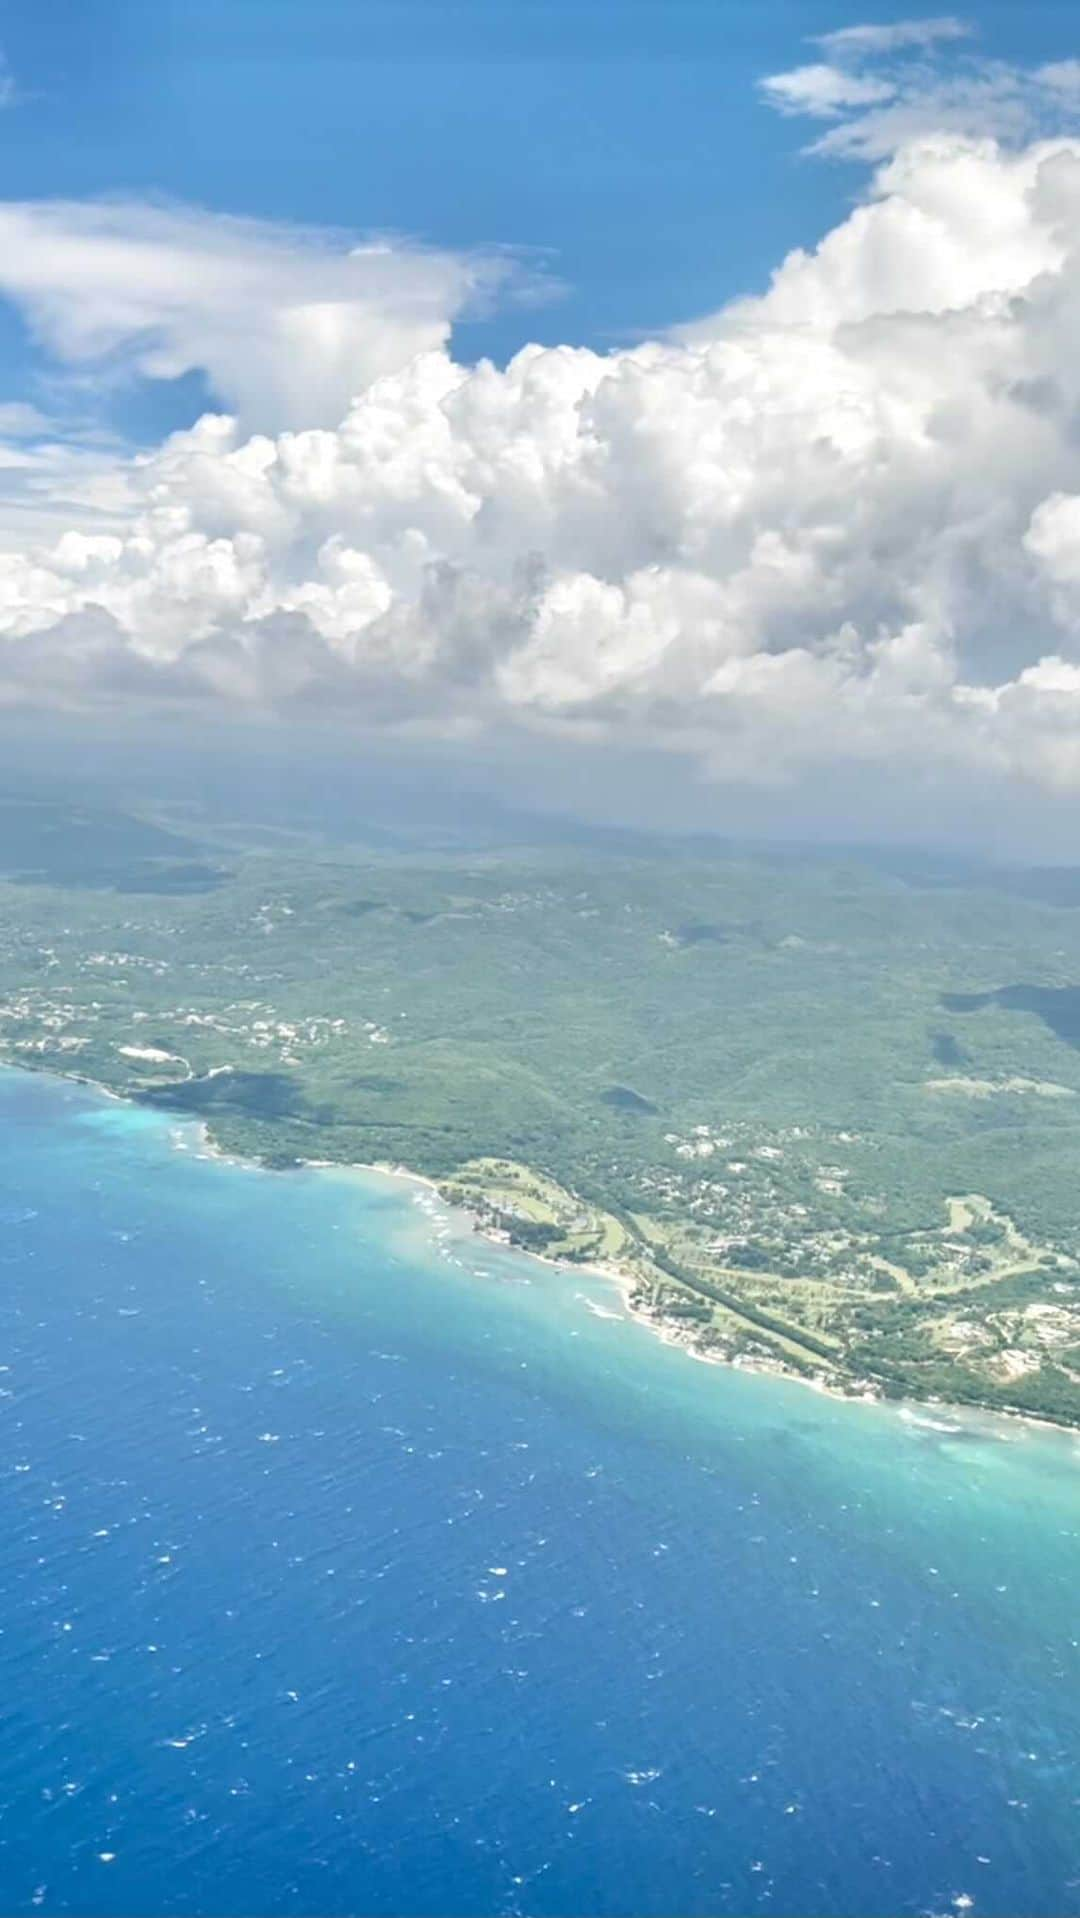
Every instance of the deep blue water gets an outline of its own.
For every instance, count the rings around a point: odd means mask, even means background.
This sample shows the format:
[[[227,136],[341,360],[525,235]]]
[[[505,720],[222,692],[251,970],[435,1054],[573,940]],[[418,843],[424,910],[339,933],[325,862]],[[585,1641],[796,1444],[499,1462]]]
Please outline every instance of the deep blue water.
[[[840,1405],[788,1384],[697,1365],[617,1316],[605,1288],[482,1246],[400,1183],[325,1173],[273,1175],[199,1158],[195,1132],[52,1080],[0,1073],[3,1563],[0,1584],[0,1909],[110,1913],[955,1913],[1080,1913],[1079,1448],[1073,1439],[972,1419],[940,1432],[894,1409]]]

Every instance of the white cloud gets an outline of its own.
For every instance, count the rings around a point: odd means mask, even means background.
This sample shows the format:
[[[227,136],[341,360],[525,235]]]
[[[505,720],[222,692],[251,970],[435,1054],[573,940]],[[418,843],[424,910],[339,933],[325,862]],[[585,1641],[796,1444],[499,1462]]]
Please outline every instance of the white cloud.
[[[843,117],[844,126],[813,149],[878,157],[891,148],[882,135],[887,129],[893,146],[899,143],[892,132],[901,120],[906,124],[915,112],[928,115],[925,124],[941,125],[939,104],[929,107],[927,94],[941,94],[936,77],[931,85],[925,64],[912,64],[908,55],[932,53],[936,47],[967,38],[972,30],[953,15],[875,25],[855,26],[813,37],[826,59],[764,78],[760,89],[768,104],[785,115],[832,121]],[[1050,91],[1069,89],[1069,61],[1045,70]]]
[[[882,103],[892,98],[894,89],[890,83],[867,78],[831,65],[818,63],[766,78],[762,83],[762,90],[771,105],[787,114],[798,115],[805,114],[815,118],[834,119],[842,110]]]
[[[939,44],[959,41],[972,36],[972,26],[955,15],[896,21],[889,23],[858,25],[815,36],[814,42],[832,59],[850,61],[907,50],[925,50]]]
[[[948,133],[969,138],[995,137],[1015,144],[1070,130],[1080,107],[1080,62],[1069,59],[1034,67],[1007,63],[964,48],[972,29],[955,15],[846,28],[814,38],[825,61],[767,77],[760,85],[764,100],[777,111],[831,123],[808,149],[814,155],[868,162],[880,161],[916,139]]]
[[[56,201],[0,204],[0,294],[19,306],[38,341],[58,364],[96,384],[137,374],[165,380],[197,369],[205,373],[218,399],[253,426],[335,424],[357,391],[420,353],[446,344],[454,318],[487,297],[514,272],[509,258],[494,254],[462,255],[383,240],[360,242],[349,236],[229,217],[180,206]]]
[[[18,440],[42,437],[49,429],[49,423],[43,414],[34,406],[25,402],[0,402],[0,437]]]
[[[1038,82],[1055,92],[1072,105],[1080,101],[1080,60],[1070,59],[1044,65],[1035,70],[1035,76]]]
[[[1080,787],[1080,139],[1062,137],[1011,146],[945,131],[903,147],[879,169],[863,201],[812,251],[792,253],[761,297],[736,302],[691,330],[608,354],[530,345],[504,369],[456,364],[444,339],[446,315],[472,284],[470,263],[390,259],[377,298],[364,261],[311,245],[313,288],[344,283],[360,308],[354,358],[333,340],[323,366],[315,328],[284,410],[279,335],[271,318],[254,325],[252,410],[295,413],[301,425],[255,432],[215,414],[148,453],[61,461],[32,439],[8,443],[31,466],[24,482],[34,530],[24,539],[10,517],[0,551],[0,699],[139,707],[146,701],[331,713],[338,721],[479,742],[523,736],[587,742],[602,779],[603,748],[663,747],[744,788],[794,778],[860,777],[915,792],[926,779],[1022,781],[1069,793]],[[210,239],[165,244],[158,210],[125,217],[117,264],[100,270],[98,225],[89,252],[90,317],[75,312],[71,209],[60,223],[63,272],[47,273],[49,221],[30,220],[35,288],[48,285],[50,335],[69,362],[106,341],[213,363],[220,384],[233,377],[222,341],[257,287],[296,288],[277,262],[294,244],[260,228],[236,266],[214,221]],[[203,301],[170,277],[178,256],[210,262]],[[131,314],[147,312],[172,345],[143,346]],[[150,291],[137,275],[128,307],[120,297],[129,264],[150,261]],[[316,423],[329,394],[356,388],[335,419]]]

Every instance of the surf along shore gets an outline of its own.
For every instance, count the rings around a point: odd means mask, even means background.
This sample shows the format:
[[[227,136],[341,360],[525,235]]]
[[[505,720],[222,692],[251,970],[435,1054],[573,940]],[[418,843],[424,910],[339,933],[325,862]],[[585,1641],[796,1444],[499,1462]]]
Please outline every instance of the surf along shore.
[[[255,1155],[241,1154],[223,1147],[214,1137],[212,1121],[179,1112],[168,1116],[157,1106],[157,1111],[174,1119],[176,1147],[186,1150],[192,1137],[196,1155],[253,1170],[287,1176],[288,1170],[332,1171],[339,1175],[391,1180],[437,1202],[465,1235],[513,1250],[516,1257],[566,1276],[577,1273],[598,1278],[617,1295],[620,1316],[632,1321],[667,1346],[674,1347],[698,1363],[790,1381],[841,1403],[890,1403],[914,1417],[929,1410],[943,1414],[942,1429],[961,1431],[968,1420],[999,1422],[1015,1436],[1017,1426],[1076,1436],[1077,1425],[1014,1408],[975,1402],[953,1402],[936,1395],[917,1396],[890,1391],[885,1380],[803,1368],[766,1349],[734,1352],[703,1345],[694,1326],[652,1298],[640,1272],[615,1260],[557,1258],[516,1242],[508,1232],[493,1225],[480,1208],[451,1195],[455,1179],[440,1180],[400,1163],[334,1160],[299,1158],[293,1168],[275,1165]],[[85,1073],[61,1071],[34,1063],[3,1061],[0,1070],[23,1071],[85,1086],[101,1098],[138,1108],[140,1101]]]

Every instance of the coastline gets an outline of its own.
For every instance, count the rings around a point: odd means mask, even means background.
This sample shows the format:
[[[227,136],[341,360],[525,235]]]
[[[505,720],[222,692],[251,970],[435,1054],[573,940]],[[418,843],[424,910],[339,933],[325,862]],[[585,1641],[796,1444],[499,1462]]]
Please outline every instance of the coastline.
[[[600,1262],[577,1263],[559,1260],[507,1241],[489,1230],[478,1213],[447,1198],[439,1181],[404,1165],[385,1162],[349,1162],[313,1159],[300,1161],[304,1169],[380,1177],[422,1188],[436,1198],[450,1216],[468,1223],[469,1234],[489,1244],[512,1250],[516,1257],[566,1277],[578,1273],[598,1278],[618,1293],[624,1319],[642,1328],[660,1343],[698,1363],[728,1371],[746,1372],[763,1379],[780,1379],[845,1405],[873,1405],[894,1409],[900,1417],[952,1435],[963,1433],[965,1419],[999,1420],[1080,1441],[1080,1427],[1016,1410],[976,1404],[962,1404],[935,1398],[891,1398],[868,1381],[855,1381],[849,1391],[821,1376],[809,1375],[778,1361],[739,1356],[733,1358],[699,1348],[683,1324],[643,1308],[634,1301],[634,1276],[616,1265]],[[233,1159],[215,1146],[207,1131],[207,1154],[232,1164],[252,1164],[257,1162]]]
[[[849,1390],[841,1383],[788,1366],[781,1360],[702,1350],[682,1321],[645,1308],[636,1301],[634,1275],[613,1263],[563,1261],[518,1245],[491,1230],[476,1211],[447,1197],[440,1180],[402,1164],[383,1161],[344,1161],[313,1158],[296,1160],[296,1169],[369,1177],[373,1175],[424,1189],[453,1217],[467,1223],[470,1234],[490,1244],[511,1249],[516,1257],[565,1276],[578,1272],[600,1279],[618,1294],[623,1318],[641,1327],[662,1344],[677,1349],[697,1363],[798,1384],[838,1403],[889,1406],[912,1421],[928,1411],[945,1415],[951,1422],[936,1421],[937,1428],[959,1433],[964,1430],[963,1420],[974,1417],[1080,1440],[1080,1426],[1007,1407],[939,1399],[890,1396],[871,1380],[853,1380]],[[209,1120],[175,1112],[175,1127],[195,1134],[195,1155],[234,1167],[267,1173],[287,1169],[268,1165],[259,1158],[227,1151],[215,1141]],[[139,1101],[86,1074],[4,1060],[0,1068],[80,1085],[115,1103],[139,1110]],[[175,1149],[189,1149],[175,1137]],[[171,1116],[161,1108],[155,1108],[163,1118]]]

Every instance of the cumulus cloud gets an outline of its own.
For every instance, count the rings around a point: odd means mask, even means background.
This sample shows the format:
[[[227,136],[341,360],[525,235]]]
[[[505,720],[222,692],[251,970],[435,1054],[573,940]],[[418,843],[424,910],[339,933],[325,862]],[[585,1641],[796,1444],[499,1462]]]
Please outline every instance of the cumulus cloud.
[[[373,364],[330,355],[331,387],[310,367],[314,393],[355,389],[332,421],[310,418],[270,431],[215,413],[153,450],[65,474],[68,520],[0,551],[0,699],[136,707],[148,701],[331,714],[340,721],[474,742],[520,734],[586,743],[600,769],[604,746],[669,748],[718,779],[751,785],[862,768],[865,778],[912,784],[925,777],[1020,779],[1070,793],[1080,785],[1080,139],[1063,136],[1014,144],[944,130],[905,144],[877,170],[860,204],[813,250],[792,253],[761,296],[736,302],[692,329],[612,353],[528,346],[505,367],[458,364],[441,333]],[[188,353],[218,351],[219,326],[179,288]],[[86,322],[91,340],[128,338],[128,312]],[[56,311],[56,336],[74,358],[84,320]],[[312,278],[360,269],[316,246]],[[131,297],[163,312],[165,275]],[[276,393],[269,348],[253,404]],[[275,244],[264,233],[255,248],[257,281]],[[46,469],[33,483],[51,500],[58,484]],[[238,280],[222,265],[228,312]]]
[[[492,253],[458,254],[385,239],[367,240],[164,204],[50,202],[0,202],[0,295],[17,305],[54,363],[88,379],[173,378],[197,369],[205,374],[218,400],[251,426],[335,425],[356,392],[420,353],[446,344],[454,318],[481,304],[516,273],[509,256]]]

